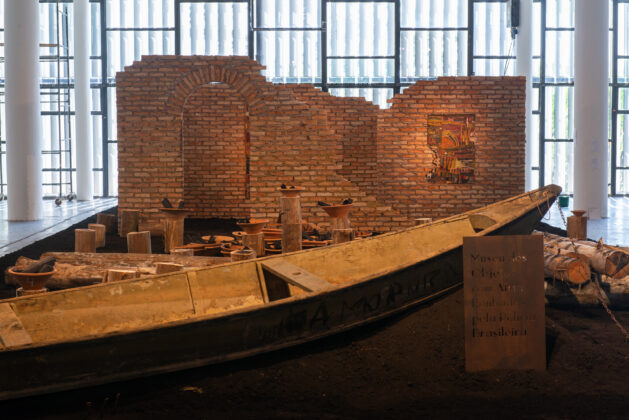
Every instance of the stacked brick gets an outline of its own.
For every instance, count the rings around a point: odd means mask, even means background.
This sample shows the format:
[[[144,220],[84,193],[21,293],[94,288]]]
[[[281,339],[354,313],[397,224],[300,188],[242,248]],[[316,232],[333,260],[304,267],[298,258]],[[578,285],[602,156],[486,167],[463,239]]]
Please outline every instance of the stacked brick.
[[[159,204],[164,195],[173,200],[183,198],[193,217],[277,217],[279,201],[278,185],[284,183],[304,186],[307,190],[302,196],[303,215],[311,222],[326,224],[325,214],[315,205],[318,200],[333,202],[352,196],[357,204],[350,217],[356,228],[383,231],[409,226],[413,216],[444,217],[464,208],[477,207],[521,191],[523,185],[524,81],[512,78],[500,78],[475,85],[476,78],[428,82],[410,88],[394,99],[393,108],[384,112],[362,99],[333,97],[308,85],[272,85],[260,74],[261,66],[245,57],[147,56],[117,75],[119,160],[119,209],[133,208],[143,210],[145,228],[159,225]],[[425,143],[427,113],[476,113],[479,175],[475,185],[433,185],[422,179],[422,173],[430,170],[430,155]],[[249,184],[246,180],[245,143],[246,129],[250,138]],[[459,81],[463,84],[461,98],[448,96]],[[498,171],[492,168],[494,164],[502,165]],[[502,152],[510,155],[496,158]]]

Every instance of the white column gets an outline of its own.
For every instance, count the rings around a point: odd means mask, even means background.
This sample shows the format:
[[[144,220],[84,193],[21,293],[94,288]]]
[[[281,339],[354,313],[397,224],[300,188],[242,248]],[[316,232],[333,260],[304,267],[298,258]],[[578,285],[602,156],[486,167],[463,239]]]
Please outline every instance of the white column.
[[[76,158],[77,200],[93,200],[93,146],[91,134],[91,120],[90,109],[91,105],[90,94],[90,60],[89,56],[90,34],[90,6],[88,0],[74,0],[74,49],[75,113],[76,139]]]
[[[6,106],[7,170],[8,220],[15,221],[38,220],[42,218],[42,170],[41,141],[39,51],[39,0],[5,0],[4,24],[5,30],[5,69],[6,83],[5,94]]]
[[[575,6],[575,62],[574,105],[575,111],[574,178],[575,182],[574,201],[574,208],[587,211],[590,219],[607,217],[608,149],[608,40],[609,10],[608,1],[577,0]]]
[[[526,139],[525,154],[525,190],[528,191],[537,187],[532,185],[531,172],[533,147],[538,147],[538,143],[532,137],[532,40],[533,36],[532,19],[532,0],[520,0],[520,24],[518,30],[516,48],[516,75],[521,76],[526,76],[526,102],[525,135]]]

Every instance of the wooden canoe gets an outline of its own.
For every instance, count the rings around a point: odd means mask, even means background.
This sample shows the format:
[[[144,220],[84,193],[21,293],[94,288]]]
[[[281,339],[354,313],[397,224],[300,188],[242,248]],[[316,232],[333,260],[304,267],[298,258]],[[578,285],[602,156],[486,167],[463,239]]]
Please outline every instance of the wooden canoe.
[[[550,186],[475,210],[428,224],[347,243],[235,263],[78,288],[0,301],[0,400],[94,385],[201,366],[262,353],[316,339],[385,317],[449,292],[462,284],[462,241],[465,236],[483,235],[528,234],[560,193],[560,187]]]

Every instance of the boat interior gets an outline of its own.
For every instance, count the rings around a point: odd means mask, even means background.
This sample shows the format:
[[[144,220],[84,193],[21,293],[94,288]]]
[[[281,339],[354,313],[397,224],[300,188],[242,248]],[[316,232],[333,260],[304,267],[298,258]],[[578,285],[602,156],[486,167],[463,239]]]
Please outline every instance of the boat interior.
[[[0,303],[0,351],[6,351],[24,346],[33,346],[62,341],[80,340],[97,336],[127,332],[194,318],[219,316],[236,311],[242,311],[290,298],[295,299],[368,280],[403,268],[461,246],[464,236],[484,235],[552,199],[559,194],[558,187],[550,186],[475,210],[428,224],[342,244],[253,260],[231,263],[205,268],[96,285],[10,299]]]

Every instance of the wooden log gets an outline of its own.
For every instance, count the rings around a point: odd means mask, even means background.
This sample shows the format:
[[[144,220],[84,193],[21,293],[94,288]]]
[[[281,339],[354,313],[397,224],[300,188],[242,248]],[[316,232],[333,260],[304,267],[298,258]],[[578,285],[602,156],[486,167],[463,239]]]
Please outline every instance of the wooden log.
[[[544,274],[546,278],[558,279],[571,284],[580,285],[585,283],[590,280],[591,273],[589,265],[588,265],[581,260],[570,256],[547,252],[545,249],[544,258]]]
[[[353,231],[352,229],[334,229],[333,231],[332,229],[332,234],[331,238],[333,244],[337,244],[352,241]]]
[[[172,255],[189,256],[194,256],[194,249],[188,248],[176,248],[170,250],[170,254]]]
[[[570,239],[556,235],[544,233],[544,237],[545,249],[552,249],[559,250],[554,253],[568,254],[575,252],[580,255],[585,255],[588,259],[593,270],[598,273],[619,278],[629,274],[629,254],[626,253],[619,249],[590,241],[575,241],[573,245]]]
[[[120,210],[120,224],[119,233],[120,237],[127,237],[127,234],[131,232],[137,232],[138,230],[140,215],[140,210]]]
[[[242,236],[243,246],[251,248],[255,252],[257,257],[261,257],[265,255],[264,246],[264,233],[259,233],[257,234],[245,234]]]
[[[301,223],[296,224],[283,224],[282,227],[282,241],[281,239],[282,253],[284,253],[302,250],[302,238]]]
[[[116,217],[114,214],[99,213],[97,216],[96,223],[104,225],[106,228],[106,233],[110,233],[114,232]]]
[[[129,253],[152,254],[151,245],[151,236],[149,231],[143,231],[141,232],[129,232],[127,235],[127,245]]]
[[[75,229],[75,252],[96,252],[96,231],[89,229]]]
[[[567,236],[575,240],[583,240],[587,239],[587,217],[583,216],[578,216],[574,215],[567,218]]]
[[[231,259],[232,262],[237,261],[239,261],[255,259],[256,257],[255,251],[251,249],[240,249],[242,250],[237,250],[233,251],[230,253]]]
[[[184,245],[184,225],[185,215],[180,215],[175,214],[166,216],[163,221],[163,226],[164,248],[166,253],[167,253],[176,248]]]
[[[163,262],[159,262],[155,264],[156,272],[156,274],[161,274],[180,271],[183,270],[184,266],[182,264],[170,263]]]
[[[102,224],[90,223],[92,224],[88,224],[88,229],[93,229],[96,233],[96,248],[100,248],[105,247],[106,243],[106,226]]]
[[[53,256],[56,260],[55,267],[57,271],[45,284],[50,289],[61,289],[101,283],[108,269],[129,269],[137,271],[140,276],[156,274],[155,263],[162,262],[180,264],[186,268],[200,268],[230,262],[230,258],[220,257],[202,257],[159,254],[84,253],[62,252],[64,253],[44,253],[41,258]],[[5,269],[5,283],[14,286],[19,286],[18,282],[11,277]],[[25,257],[19,257],[15,265],[28,265],[32,260]]]
[[[123,269],[111,269],[106,271],[106,274],[103,279],[103,282],[113,282],[130,279],[137,278],[138,276],[137,271],[133,270]]]

